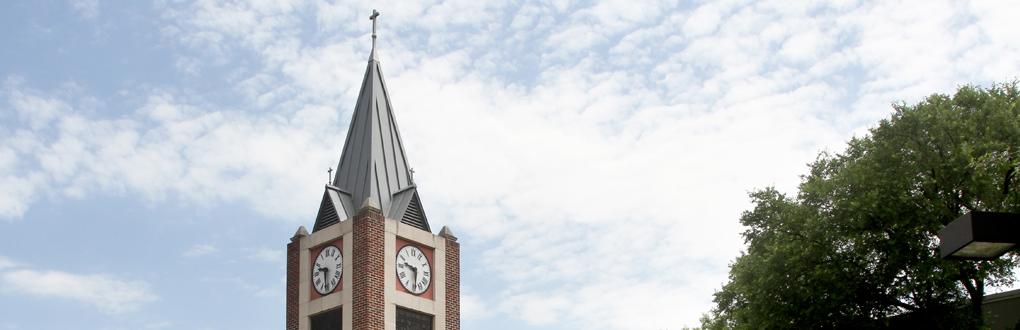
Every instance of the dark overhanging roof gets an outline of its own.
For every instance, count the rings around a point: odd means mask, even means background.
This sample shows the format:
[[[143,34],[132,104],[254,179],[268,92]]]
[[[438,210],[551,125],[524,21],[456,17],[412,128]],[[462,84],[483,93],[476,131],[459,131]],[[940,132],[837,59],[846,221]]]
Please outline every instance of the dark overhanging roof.
[[[367,204],[377,206],[386,218],[397,219],[404,223],[426,231],[430,230],[411,172],[393,112],[388,92],[373,47],[341,156],[333,181],[326,187],[313,230],[314,232],[354,215],[355,208]]]

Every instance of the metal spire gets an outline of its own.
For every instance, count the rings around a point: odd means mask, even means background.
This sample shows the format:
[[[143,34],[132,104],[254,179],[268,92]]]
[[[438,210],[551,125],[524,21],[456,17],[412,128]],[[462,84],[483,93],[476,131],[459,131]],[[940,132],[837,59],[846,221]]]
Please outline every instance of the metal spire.
[[[326,186],[319,212],[312,230],[314,232],[354,216],[363,206],[370,205],[379,210],[385,218],[397,220],[404,224],[424,230],[431,231],[422,206],[398,129],[387,89],[381,71],[380,64],[375,55],[377,18],[380,12],[374,10],[370,18],[373,22],[373,44],[371,53],[339,162],[332,179],[332,183]]]
[[[381,14],[377,10],[373,9],[373,12],[369,19],[372,20],[372,47],[370,55],[370,61],[376,60],[375,52],[376,46],[376,41],[377,37],[376,33],[377,17]]]

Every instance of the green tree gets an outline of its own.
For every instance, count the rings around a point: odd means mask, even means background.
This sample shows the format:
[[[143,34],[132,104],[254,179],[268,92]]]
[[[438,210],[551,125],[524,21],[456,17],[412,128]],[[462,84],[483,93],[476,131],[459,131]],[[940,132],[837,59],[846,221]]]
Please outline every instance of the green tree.
[[[1020,189],[1016,172],[1020,155],[1020,93],[1015,82],[984,88],[961,86],[953,96],[935,94],[914,105],[896,104],[891,118],[881,121],[866,137],[852,139],[843,154],[821,154],[804,177],[795,198],[768,187],[750,194],[755,207],[741,216],[747,250],[732,263],[728,282],[715,295],[716,306],[703,320],[703,328],[882,328],[910,318],[910,322],[928,322],[928,328],[972,328],[981,326],[981,302],[986,284],[1001,285],[1009,283],[1020,259],[1014,251],[995,261],[963,261],[941,260],[938,254],[937,230],[969,210],[1020,212]]]

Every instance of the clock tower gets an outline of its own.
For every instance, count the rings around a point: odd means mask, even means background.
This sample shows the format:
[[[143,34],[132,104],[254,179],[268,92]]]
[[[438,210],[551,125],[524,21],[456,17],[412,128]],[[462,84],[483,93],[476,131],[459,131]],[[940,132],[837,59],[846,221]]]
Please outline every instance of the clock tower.
[[[459,329],[459,243],[448,227],[444,226],[438,234],[433,234],[420,199],[396,123],[392,105],[375,52],[375,26],[378,12],[373,11],[373,46],[335,176],[325,187],[315,221],[310,233],[301,225],[287,246],[286,301],[286,330],[354,329],[363,330],[406,330]]]

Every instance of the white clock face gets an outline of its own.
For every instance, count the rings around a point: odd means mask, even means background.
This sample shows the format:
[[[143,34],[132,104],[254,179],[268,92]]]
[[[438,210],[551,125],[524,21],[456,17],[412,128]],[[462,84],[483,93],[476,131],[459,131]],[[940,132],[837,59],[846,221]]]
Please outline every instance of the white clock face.
[[[416,295],[424,293],[430,285],[432,272],[428,258],[419,248],[411,245],[406,245],[399,250],[396,257],[396,270],[399,282],[409,292]]]
[[[322,249],[316,258],[311,270],[312,276],[312,285],[319,294],[324,295],[332,292],[340,282],[343,270],[343,258],[339,249],[335,246],[330,245]]]

